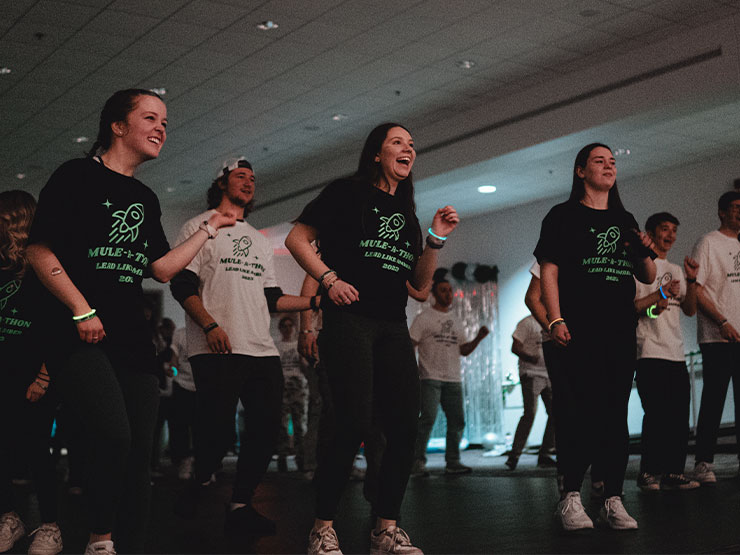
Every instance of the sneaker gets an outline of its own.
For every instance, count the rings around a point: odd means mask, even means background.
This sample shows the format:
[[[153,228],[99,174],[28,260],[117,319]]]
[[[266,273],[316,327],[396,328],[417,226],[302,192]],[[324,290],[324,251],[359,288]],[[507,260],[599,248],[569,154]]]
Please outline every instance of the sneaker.
[[[276,534],[276,526],[273,521],[256,511],[252,506],[248,505],[232,510],[227,505],[224,529],[226,535],[245,534],[259,536],[271,536]]]
[[[101,541],[90,543],[87,546],[85,550],[84,555],[117,555],[112,541],[109,540],[105,541]]]
[[[661,490],[687,490],[699,488],[702,485],[697,481],[688,478],[683,474],[667,474],[662,476],[659,486]]]
[[[473,469],[471,467],[464,465],[459,462],[452,462],[447,464],[445,470],[445,474],[451,475],[466,474],[471,473]]]
[[[552,457],[540,455],[538,458],[537,466],[543,468],[553,468],[557,466],[556,461]]]
[[[420,459],[416,459],[412,466],[411,472],[411,476],[416,477],[429,477],[430,473],[427,469],[424,460]]]
[[[189,480],[193,478],[194,462],[194,457],[191,456],[183,458],[178,467],[178,479],[185,481]]]
[[[641,490],[646,492],[653,491],[658,491],[661,487],[662,480],[661,480],[655,475],[643,472],[638,475],[637,481],[637,487]]]
[[[405,531],[399,527],[395,526],[390,526],[377,534],[372,530],[370,534],[370,555],[383,555],[387,554],[410,555],[423,555],[422,550],[412,545],[409,537]]]
[[[693,479],[702,485],[707,486],[716,484],[716,476],[713,470],[713,466],[711,463],[703,462],[697,462],[695,465],[693,475]]]
[[[613,496],[606,499],[600,511],[600,522],[606,524],[611,528],[615,530],[623,530],[638,529],[637,521],[629,515],[623,505],[621,498],[618,496]]]
[[[591,497],[595,499],[600,499],[604,497],[605,491],[604,481],[597,481],[591,483]]]
[[[20,518],[16,513],[11,511],[0,516],[0,553],[10,550],[18,539],[25,535],[25,528]]]
[[[506,467],[510,470],[512,471],[516,469],[518,462],[518,458],[510,456],[509,456],[505,462]]]
[[[308,555],[342,555],[342,551],[340,550],[337,536],[334,527],[327,526],[320,529],[312,529],[309,536]]]
[[[564,531],[571,531],[583,529],[590,529],[594,527],[593,522],[586,513],[581,500],[580,492],[573,491],[567,493],[563,499],[558,503],[555,514],[558,518]]]
[[[45,523],[29,534],[33,539],[28,550],[28,555],[55,555],[61,552],[63,547],[61,532],[57,524]]]

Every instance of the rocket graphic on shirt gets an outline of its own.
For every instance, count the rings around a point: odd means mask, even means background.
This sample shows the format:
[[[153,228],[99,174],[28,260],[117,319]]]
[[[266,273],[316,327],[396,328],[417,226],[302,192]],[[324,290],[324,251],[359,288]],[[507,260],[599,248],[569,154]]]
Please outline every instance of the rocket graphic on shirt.
[[[109,234],[109,238],[112,243],[119,243],[122,241],[128,241],[132,242],[137,239],[139,232],[139,228],[144,220],[144,206],[140,203],[133,203],[125,210],[120,210],[113,212],[114,223],[112,224],[112,228]]]
[[[597,253],[601,255],[609,253],[615,253],[617,244],[621,236],[620,228],[616,226],[611,226],[604,232],[597,235],[598,240],[597,249]]]
[[[4,309],[7,304],[8,300],[16,293],[17,293],[21,286],[21,282],[18,280],[13,280],[0,287],[0,310]]]
[[[245,235],[237,239],[233,239],[233,256],[242,256],[247,257],[249,254],[249,249],[252,245],[252,241],[250,237]]]
[[[394,213],[391,217],[379,216],[380,224],[378,232],[378,236],[381,238],[392,238],[395,240],[399,240],[399,233],[405,224],[405,218],[403,214],[398,213]]]

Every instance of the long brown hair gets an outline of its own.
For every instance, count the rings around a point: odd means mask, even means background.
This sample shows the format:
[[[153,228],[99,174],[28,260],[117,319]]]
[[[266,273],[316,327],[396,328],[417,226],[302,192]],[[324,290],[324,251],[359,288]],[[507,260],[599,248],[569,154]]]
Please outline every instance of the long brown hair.
[[[26,246],[31,225],[36,209],[36,201],[33,196],[23,190],[12,190],[0,193],[0,269],[9,270],[15,274],[18,279],[22,278],[27,268],[27,261],[25,255]]]

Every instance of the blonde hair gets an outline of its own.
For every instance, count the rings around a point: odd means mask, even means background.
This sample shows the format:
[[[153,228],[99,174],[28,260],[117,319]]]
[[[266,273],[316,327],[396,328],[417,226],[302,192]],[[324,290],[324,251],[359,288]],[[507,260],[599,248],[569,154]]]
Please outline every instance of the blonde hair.
[[[36,210],[36,201],[33,196],[22,190],[12,190],[0,193],[0,269],[13,271],[18,279],[24,276],[27,266],[27,261],[25,255],[26,246],[32,221]]]

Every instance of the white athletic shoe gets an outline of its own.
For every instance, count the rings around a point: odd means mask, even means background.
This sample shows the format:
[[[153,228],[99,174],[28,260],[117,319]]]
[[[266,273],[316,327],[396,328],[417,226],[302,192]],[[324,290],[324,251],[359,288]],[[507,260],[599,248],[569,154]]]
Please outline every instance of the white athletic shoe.
[[[572,531],[584,529],[592,529],[594,525],[592,520],[586,513],[582,503],[580,493],[575,491],[567,493],[565,497],[558,503],[555,514],[558,518],[564,531]]]
[[[113,541],[108,540],[106,541],[101,541],[90,543],[89,542],[85,550],[84,555],[117,555],[114,546]]]
[[[0,516],[0,553],[10,550],[18,539],[22,537],[25,533],[25,528],[20,518],[16,513],[11,511]]]
[[[423,555],[422,550],[417,547],[413,546],[407,533],[402,529],[396,526],[390,526],[376,535],[372,530],[370,534],[370,555],[386,555],[390,554],[397,555]]]
[[[337,536],[334,527],[327,526],[320,529],[312,529],[309,536],[308,555],[342,555],[342,551],[340,550]]]
[[[613,496],[606,499],[600,511],[600,521],[606,524],[611,528],[615,530],[633,530],[638,528],[638,524],[636,520],[627,513],[619,496]]]
[[[28,555],[55,555],[61,552],[63,548],[62,537],[61,532],[57,524],[51,524],[47,523],[42,525],[29,534],[33,539],[28,550]]]

